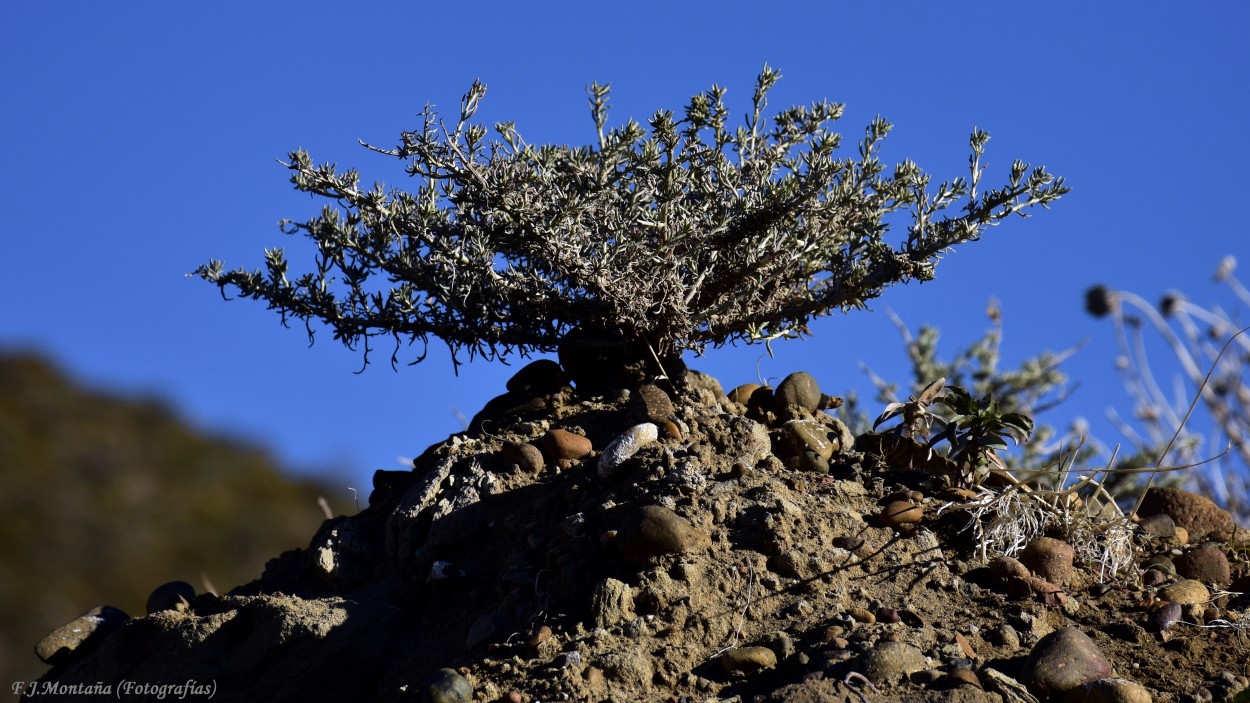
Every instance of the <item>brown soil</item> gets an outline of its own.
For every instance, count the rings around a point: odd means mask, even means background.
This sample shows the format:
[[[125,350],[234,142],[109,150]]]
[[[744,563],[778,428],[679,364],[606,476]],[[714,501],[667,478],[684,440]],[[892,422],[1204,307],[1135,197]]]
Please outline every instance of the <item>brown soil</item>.
[[[1250,601],[1218,595],[1161,634],[1156,625],[1156,592],[1172,579],[1146,586],[1137,566],[1101,583],[1096,566],[1079,564],[1062,590],[1035,578],[1001,581],[982,561],[965,510],[940,508],[950,502],[933,475],[890,467],[875,454],[836,445],[827,474],[805,469],[821,463],[797,455],[781,420],[763,406],[751,410],[728,400],[714,380],[694,373],[687,389],[674,395],[674,420],[606,480],[595,469],[604,447],[644,419],[626,392],[583,399],[569,386],[548,394],[494,403],[474,424],[485,429],[431,446],[409,472],[379,472],[367,510],[326,522],[307,548],[272,559],[260,579],[225,596],[200,595],[187,609],[134,618],[47,674],[44,683],[213,681],[217,700],[461,701],[430,696],[431,675],[447,667],[464,676],[479,701],[1022,701],[1003,677],[1018,678],[1034,644],[1053,630],[1072,626],[1089,636],[1121,676],[1144,686],[1157,702],[1231,699],[1250,677]],[[563,468],[550,464],[534,474],[519,467],[504,444],[534,442],[555,427],[588,436],[596,452]],[[919,504],[919,522],[883,526],[883,505],[900,498]],[[880,669],[869,653],[890,651],[889,641],[913,646],[921,660]],[[1250,572],[1249,550],[1221,542],[1236,587]],[[638,527],[646,506],[662,506],[684,519],[654,529]],[[1191,547],[1138,535],[1138,560]],[[826,413],[803,411],[836,443],[842,428]],[[880,448],[880,437],[867,437],[855,446]]]

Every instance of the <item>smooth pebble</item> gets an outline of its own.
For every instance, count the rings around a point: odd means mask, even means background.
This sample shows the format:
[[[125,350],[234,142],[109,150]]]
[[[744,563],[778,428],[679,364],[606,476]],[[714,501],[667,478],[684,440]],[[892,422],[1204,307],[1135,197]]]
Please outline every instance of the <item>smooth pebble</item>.
[[[621,466],[644,446],[658,439],[658,427],[649,421],[630,428],[608,445],[598,461],[597,472],[600,478],[607,479],[615,475]]]

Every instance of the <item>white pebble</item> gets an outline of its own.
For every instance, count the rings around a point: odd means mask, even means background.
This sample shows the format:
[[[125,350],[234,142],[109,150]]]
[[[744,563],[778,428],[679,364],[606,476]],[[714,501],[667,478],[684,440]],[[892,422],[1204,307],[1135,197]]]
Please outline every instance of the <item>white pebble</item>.
[[[646,422],[630,428],[612,442],[603,452],[598,462],[597,471],[600,478],[606,479],[611,477],[622,464],[636,453],[644,446],[658,439],[658,428],[654,423]]]

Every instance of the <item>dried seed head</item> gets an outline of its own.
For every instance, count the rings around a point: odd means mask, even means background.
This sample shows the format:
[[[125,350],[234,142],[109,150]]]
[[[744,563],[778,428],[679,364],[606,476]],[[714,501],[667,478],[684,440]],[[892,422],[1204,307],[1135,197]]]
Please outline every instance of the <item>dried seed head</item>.
[[[1087,313],[1095,317],[1104,317],[1115,311],[1118,305],[1118,298],[1115,292],[1102,285],[1097,285],[1088,289],[1085,294],[1085,308]]]
[[[1222,258],[1217,268],[1214,278],[1215,282],[1221,282],[1231,276],[1236,266],[1236,260],[1234,256],[1229,255]]]
[[[1176,291],[1168,291],[1162,297],[1159,304],[1159,309],[1164,318],[1174,315],[1185,301],[1183,293]]]

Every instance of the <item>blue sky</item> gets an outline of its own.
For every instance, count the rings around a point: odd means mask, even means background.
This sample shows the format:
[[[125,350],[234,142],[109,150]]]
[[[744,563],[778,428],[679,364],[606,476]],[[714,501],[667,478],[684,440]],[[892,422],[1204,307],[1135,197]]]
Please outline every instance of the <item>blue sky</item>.
[[[359,148],[356,139],[389,146],[428,101],[452,110],[475,77],[489,84],[481,121],[513,119],[528,142],[590,143],[595,139],[583,88],[594,80],[613,84],[613,123],[682,107],[689,96],[715,83],[728,86],[731,111],[745,114],[754,78],[766,61],[784,74],[770,98],[774,108],[826,98],[848,105],[839,129],[852,144],[876,113],[896,124],[882,155],[890,162],[912,157],[939,180],[966,174],[967,136],[974,125],[990,131],[988,181],[999,181],[1013,158],[1046,165],[1074,189],[1050,211],[1003,225],[945,258],[933,283],[890,289],[874,307],[892,309],[911,325],[937,324],[949,351],[983,332],[986,301],[996,296],[1005,313],[1005,352],[1009,361],[1091,340],[1065,368],[1082,386],[1049,420],[1058,425],[1084,415],[1107,441],[1117,437],[1101,420],[1107,407],[1129,405],[1111,366],[1115,350],[1111,325],[1082,314],[1082,292],[1096,282],[1154,297],[1180,287],[1199,303],[1228,299],[1209,279],[1226,253],[1248,261],[1244,169],[1249,160],[1250,4],[1208,3],[1199,11],[1172,3],[998,3],[697,2],[445,4],[313,1],[297,3],[24,3],[9,6],[0,27],[4,106],[0,113],[0,189],[5,205],[0,263],[0,347],[42,350],[95,387],[165,397],[198,425],[264,444],[291,467],[335,470],[363,489],[371,473],[446,437],[502,388],[512,368],[477,363],[454,372],[445,352],[395,373],[383,362],[358,375],[360,356],[325,339],[309,349],[302,329],[285,330],[260,303],[223,301],[212,286],[184,275],[212,257],[236,266],[260,266],[263,247],[285,246],[294,256],[304,244],[277,231],[279,218],[307,218],[322,205],[294,192],[278,159],[297,146],[397,187],[407,186],[397,163]],[[807,369],[831,392],[869,388],[860,361],[889,378],[906,378],[902,344],[888,316],[875,312],[821,319],[809,341],[776,345],[770,360],[759,346],[718,350],[688,363],[719,377],[727,388],[746,381]]]

